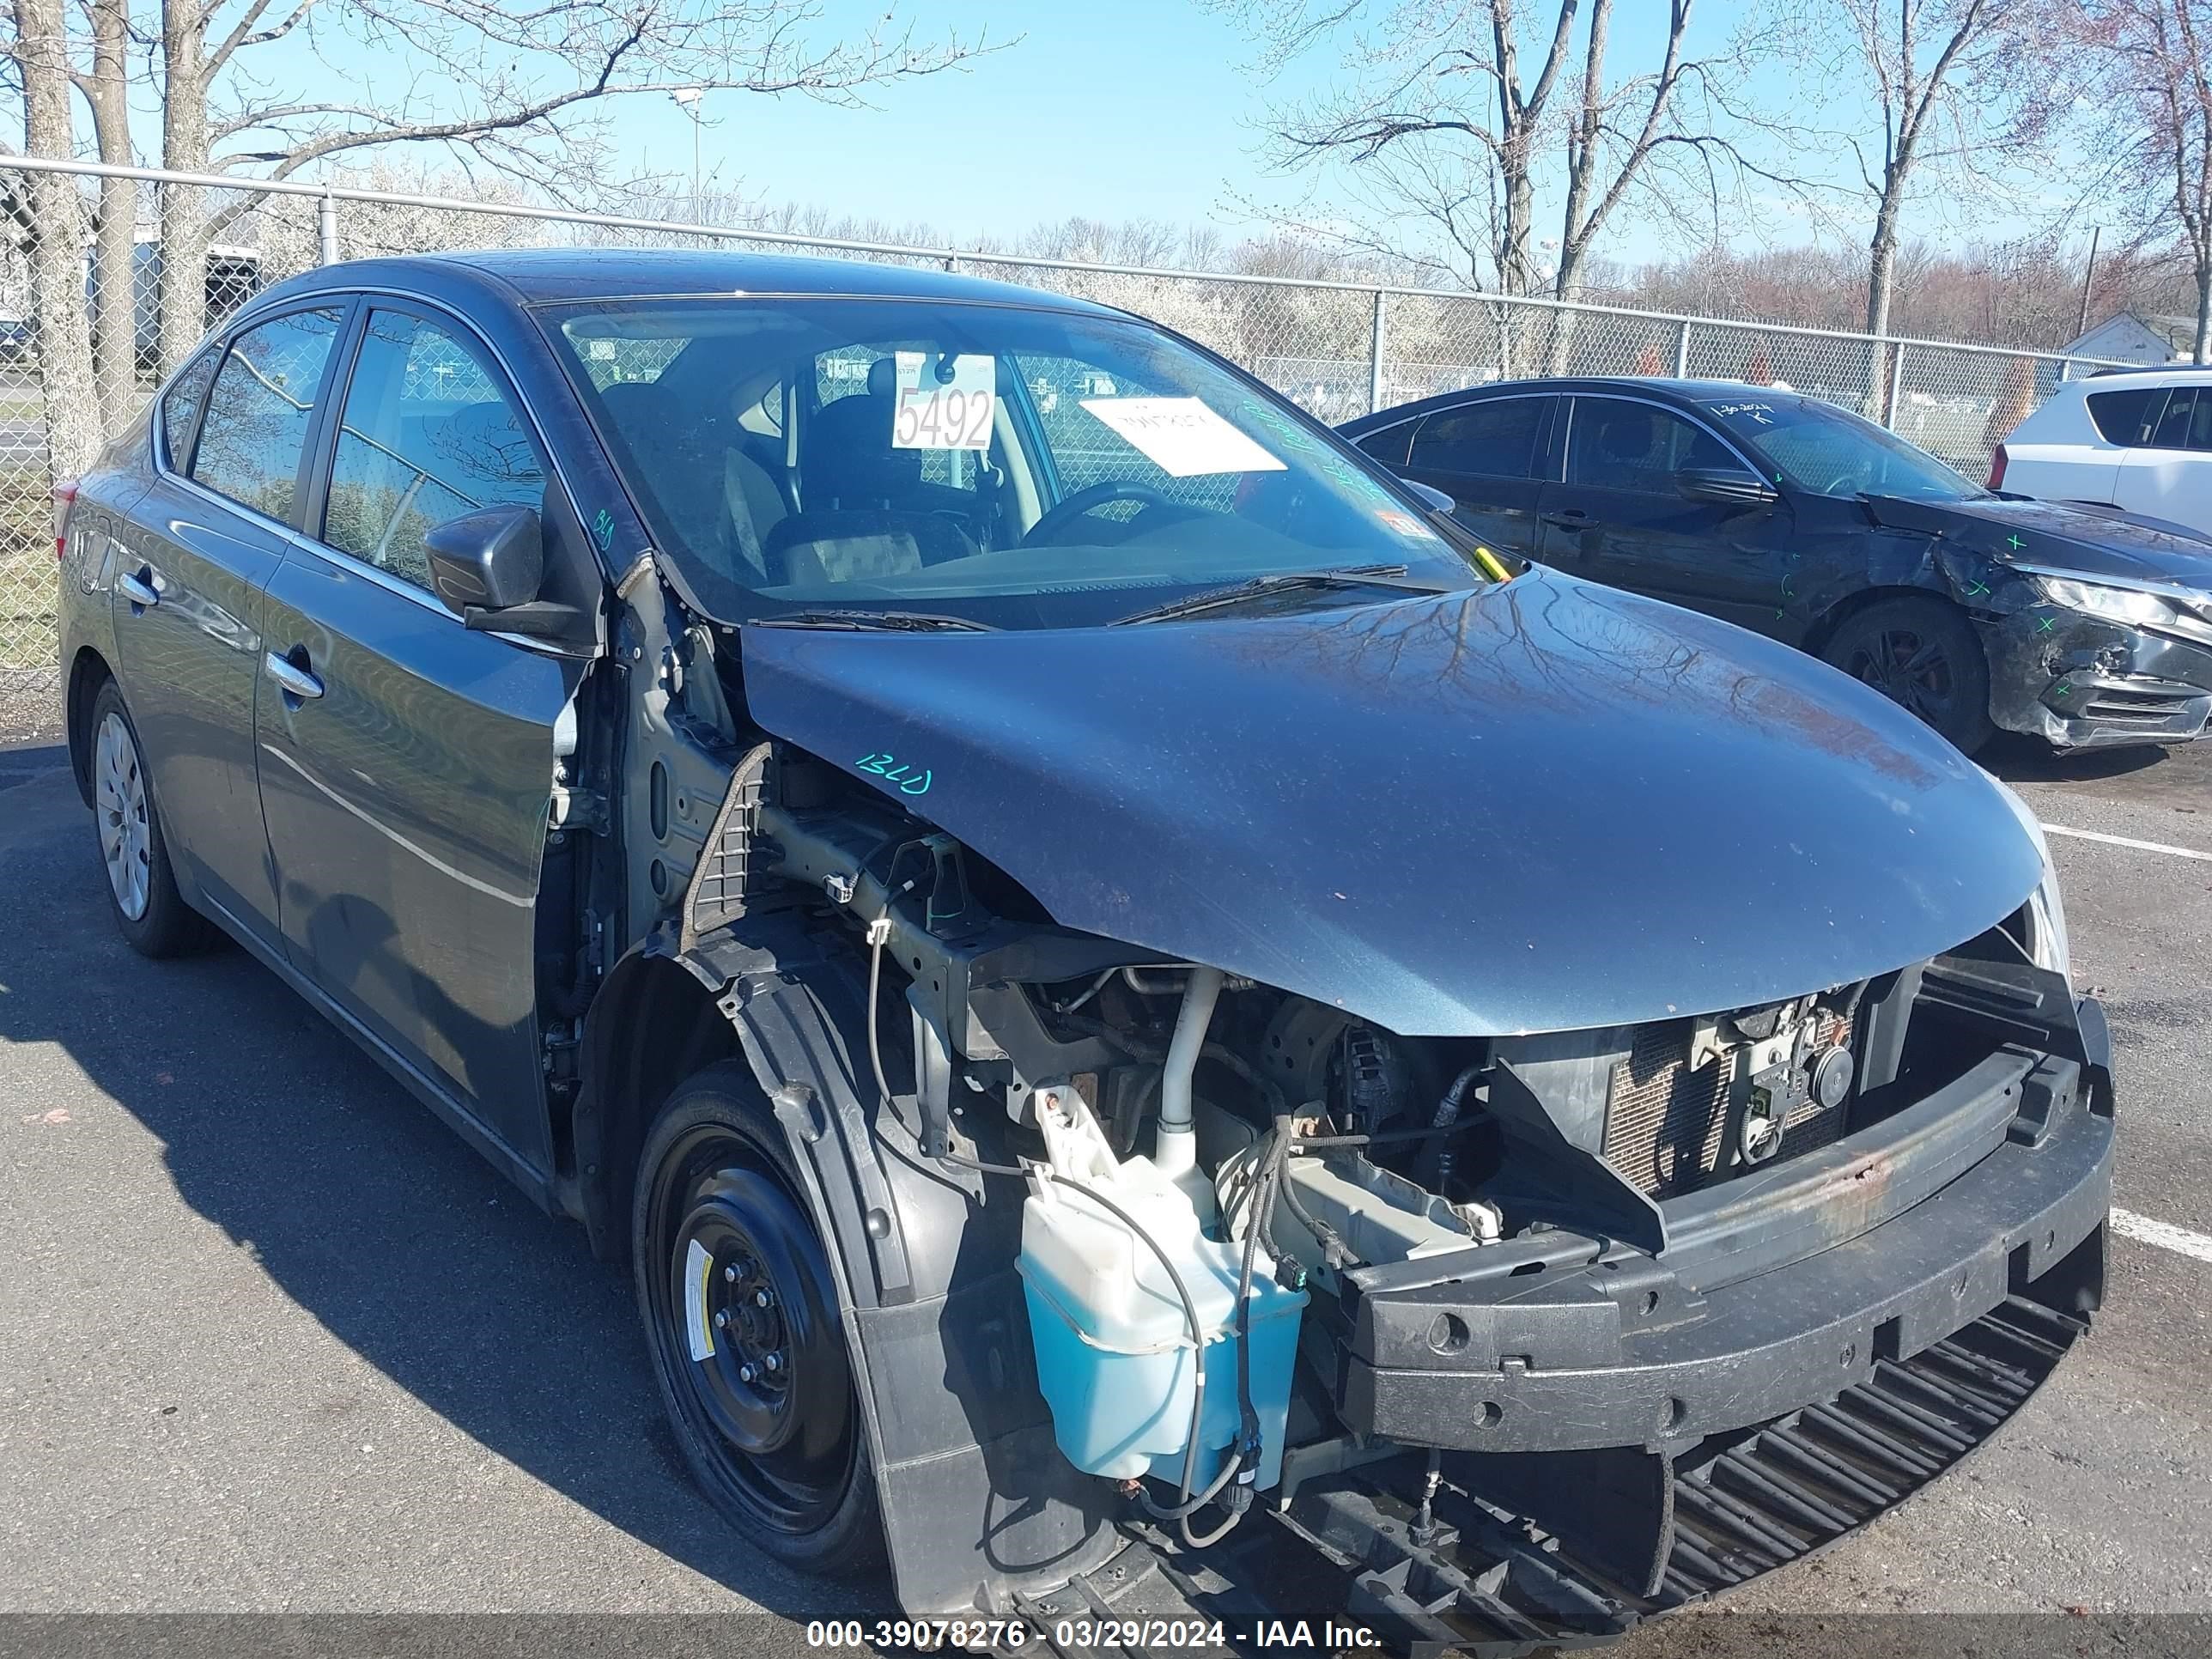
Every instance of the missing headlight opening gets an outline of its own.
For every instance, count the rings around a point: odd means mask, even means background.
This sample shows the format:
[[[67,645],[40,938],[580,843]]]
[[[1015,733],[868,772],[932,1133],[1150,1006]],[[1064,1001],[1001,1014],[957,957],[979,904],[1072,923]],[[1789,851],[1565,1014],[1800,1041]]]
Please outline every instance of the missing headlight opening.
[[[782,915],[823,948],[843,938],[864,961],[866,1085],[882,1116],[982,1214],[1019,1206],[1011,1245],[1034,1375],[1060,1456],[1097,1484],[1100,1503],[1203,1550],[1265,1510],[1324,1540],[1393,1536],[1352,1471],[1406,1465],[1429,1508],[1476,1503],[1523,1515],[1658,1605],[1729,1571],[1698,1543],[1692,1494],[1715,1457],[1940,1339],[1973,1346],[1968,1294],[2055,1322],[2035,1338],[2054,1360],[2096,1298],[2102,1254],[2091,1202],[1982,1267],[1959,1267],[1936,1314],[1822,1266],[1822,1252],[1895,1221],[1988,1154],[2054,1143],[2109,1110],[2098,1037],[2080,1029],[2051,881],[1999,924],[1925,960],[1751,1005],[1565,1032],[1432,1036],[1405,1031],[1224,969],[1060,927],[1015,878],[884,792],[792,746],[767,744],[749,761],[685,906],[690,936]],[[1739,1344],[1783,1311],[1719,1313],[1754,1281],[1802,1274],[1818,1332],[1746,1373]],[[1656,1482],[1651,1510],[1631,1524],[1564,1493],[1570,1468]],[[1849,1513],[1832,1491],[1805,1513]]]

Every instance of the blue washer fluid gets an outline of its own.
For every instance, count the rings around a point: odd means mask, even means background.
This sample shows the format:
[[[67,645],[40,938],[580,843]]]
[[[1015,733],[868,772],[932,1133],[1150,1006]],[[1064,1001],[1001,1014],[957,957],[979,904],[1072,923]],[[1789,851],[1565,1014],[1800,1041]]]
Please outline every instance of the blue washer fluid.
[[[1074,1189],[1050,1182],[1026,1200],[1018,1269],[1023,1277],[1039,1379],[1060,1450],[1077,1468],[1113,1480],[1149,1475],[1174,1484],[1182,1476],[1196,1371],[1189,1323],[1182,1301],[1158,1256],[1120,1219]],[[1206,1238],[1189,1199],[1144,1157],[1091,1176],[1088,1182],[1136,1218],[1173,1260],[1192,1296],[1206,1339],[1206,1390],[1195,1485],[1210,1483],[1238,1431],[1236,1299],[1243,1247]],[[1256,1487],[1267,1491],[1279,1481],[1299,1321],[1307,1295],[1277,1285],[1261,1264],[1250,1290],[1250,1383],[1263,1443]]]

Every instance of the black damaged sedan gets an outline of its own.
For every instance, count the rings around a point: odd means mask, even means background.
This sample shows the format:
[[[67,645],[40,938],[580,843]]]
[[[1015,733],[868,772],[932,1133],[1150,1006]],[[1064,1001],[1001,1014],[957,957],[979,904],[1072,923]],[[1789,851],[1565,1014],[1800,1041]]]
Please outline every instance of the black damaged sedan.
[[[2000,728],[2042,737],[2060,749],[2182,741],[2204,735],[2212,709],[2212,544],[2190,532],[2091,506],[2039,501],[1982,489],[1924,452],[1844,409],[1783,389],[1738,383],[1592,377],[1497,383],[1379,411],[1344,424],[1343,433],[1396,471],[1452,496],[1457,519],[1493,545],[1574,574],[1717,616],[1819,655],[1903,703],[1970,754]]]
[[[531,1198],[629,1268],[669,1435],[708,1500],[767,1556],[816,1574],[888,1573],[915,1626],[832,1622],[832,1644],[1096,1647],[1221,1642],[1259,1616],[1233,1592],[1301,1596],[1395,1644],[1581,1645],[1820,1551],[1937,1477],[2021,1408],[2087,1329],[2102,1297],[2117,1107],[2102,1007],[2074,990],[2057,874],[2027,805],[1893,702],[1775,641],[1554,569],[1503,564],[1381,467],[1244,374],[1159,327],[1092,304],[921,270],[726,255],[550,250],[332,264],[270,289],[226,320],[80,484],[65,522],[59,596],[70,742],[121,933],[149,957],[228,938],[352,1038]]]

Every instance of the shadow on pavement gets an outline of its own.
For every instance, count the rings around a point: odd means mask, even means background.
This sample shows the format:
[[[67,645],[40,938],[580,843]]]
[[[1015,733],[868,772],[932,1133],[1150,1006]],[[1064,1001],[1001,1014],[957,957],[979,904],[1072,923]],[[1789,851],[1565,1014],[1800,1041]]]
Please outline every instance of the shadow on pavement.
[[[0,754],[0,884],[15,924],[0,929],[0,1040],[59,1045],[99,1089],[158,1138],[183,1201],[252,1253],[274,1285],[362,1358],[482,1445],[638,1540],[773,1612],[793,1618],[896,1616],[884,1583],[828,1588],[792,1574],[740,1542],[692,1488],[664,1425],[625,1274],[592,1259],[580,1228],[541,1213],[325,1021],[238,948],[159,964],[130,952],[112,927],[91,825],[58,750]]]
[[[1984,768],[2008,782],[2090,782],[2122,778],[2156,767],[2169,757],[2166,748],[2148,744],[2068,753],[2057,750],[2039,740],[2018,734],[2001,733],[1977,758]]]

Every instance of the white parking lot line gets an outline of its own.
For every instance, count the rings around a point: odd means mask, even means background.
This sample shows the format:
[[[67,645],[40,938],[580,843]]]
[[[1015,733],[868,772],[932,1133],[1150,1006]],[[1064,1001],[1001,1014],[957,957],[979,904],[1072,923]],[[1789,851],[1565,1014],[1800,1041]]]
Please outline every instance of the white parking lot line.
[[[2109,1212],[2112,1230],[2122,1236],[2207,1262],[2212,1262],[2212,1237],[2115,1207]]]
[[[2212,862],[2212,853],[2101,832],[2069,828],[2045,823],[2041,826],[2045,834],[2090,841],[2196,860]]]

